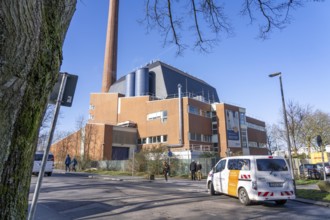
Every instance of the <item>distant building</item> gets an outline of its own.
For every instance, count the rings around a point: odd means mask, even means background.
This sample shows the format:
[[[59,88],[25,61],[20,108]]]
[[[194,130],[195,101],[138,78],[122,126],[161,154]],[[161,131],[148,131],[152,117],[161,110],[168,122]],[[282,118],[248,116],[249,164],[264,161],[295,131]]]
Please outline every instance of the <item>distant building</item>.
[[[131,158],[134,152],[142,148],[153,146],[162,146],[166,148],[170,148],[172,152],[203,152],[208,151],[217,152],[221,158],[229,154],[252,155],[267,155],[265,122],[246,116],[245,108],[220,102],[216,89],[204,81],[188,74],[160,61],[156,61],[124,76],[112,84],[108,93],[92,93],[90,97],[90,116],[88,124],[85,128],[54,144],[51,150],[55,155],[64,144],[73,155],[86,155],[93,160],[123,160]]]

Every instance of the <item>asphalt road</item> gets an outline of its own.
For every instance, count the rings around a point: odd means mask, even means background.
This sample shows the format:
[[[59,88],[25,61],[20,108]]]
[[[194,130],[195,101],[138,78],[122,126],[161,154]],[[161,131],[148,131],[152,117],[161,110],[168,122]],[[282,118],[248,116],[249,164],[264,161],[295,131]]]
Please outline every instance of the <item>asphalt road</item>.
[[[245,207],[235,198],[222,195],[210,196],[206,192],[205,181],[176,180],[171,179],[167,182],[162,179],[157,179],[153,181],[138,179],[126,178],[122,179],[98,176],[89,176],[85,174],[55,173],[50,177],[44,177],[39,197],[36,213],[36,219],[58,220],[77,219],[172,219],[211,219],[297,219],[301,220],[308,219],[328,219],[330,215],[330,208],[326,207],[302,203],[295,201],[289,201],[283,206],[277,206],[274,202],[260,203]],[[33,177],[31,182],[30,201],[31,202],[35,185],[37,178]]]

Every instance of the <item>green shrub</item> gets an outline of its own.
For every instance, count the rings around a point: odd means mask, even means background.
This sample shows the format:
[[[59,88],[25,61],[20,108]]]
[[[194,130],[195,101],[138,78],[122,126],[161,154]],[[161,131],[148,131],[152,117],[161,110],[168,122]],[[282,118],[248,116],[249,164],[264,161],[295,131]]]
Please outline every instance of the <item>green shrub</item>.
[[[329,192],[330,194],[330,182],[328,181],[319,181],[317,184],[320,190],[325,192]]]

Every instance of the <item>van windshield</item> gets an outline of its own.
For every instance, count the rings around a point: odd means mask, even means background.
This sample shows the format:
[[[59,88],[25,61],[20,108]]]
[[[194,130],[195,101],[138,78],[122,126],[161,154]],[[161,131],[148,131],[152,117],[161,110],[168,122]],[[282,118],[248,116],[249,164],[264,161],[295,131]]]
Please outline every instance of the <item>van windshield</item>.
[[[44,154],[35,154],[34,160],[37,161],[42,161],[43,155]],[[54,161],[54,156],[50,154],[48,156],[48,161]]]
[[[286,164],[285,160],[281,159],[258,159],[256,160],[257,164],[257,170],[260,171],[288,171],[288,168]]]

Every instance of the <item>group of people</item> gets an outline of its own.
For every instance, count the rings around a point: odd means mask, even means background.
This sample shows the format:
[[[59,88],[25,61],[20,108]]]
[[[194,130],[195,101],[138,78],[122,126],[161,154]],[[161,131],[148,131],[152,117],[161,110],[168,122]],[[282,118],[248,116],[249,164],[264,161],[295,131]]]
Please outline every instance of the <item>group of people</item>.
[[[202,165],[198,160],[197,163],[193,160],[192,161],[190,164],[191,180],[196,180],[196,177],[198,181],[201,181],[202,177]],[[168,181],[168,177],[170,174],[170,166],[164,159],[163,164],[163,172],[165,180],[166,181]]]
[[[71,168],[70,170],[71,163],[72,165],[72,171],[76,171],[76,166],[78,163],[75,157],[73,157],[72,161],[69,154],[67,154],[65,161],[65,168],[66,172],[70,172]]]
[[[202,166],[200,162],[199,161],[195,162],[195,160],[192,160],[192,162],[190,164],[191,180],[196,180],[196,176],[197,176],[197,180],[201,181],[202,177]]]

